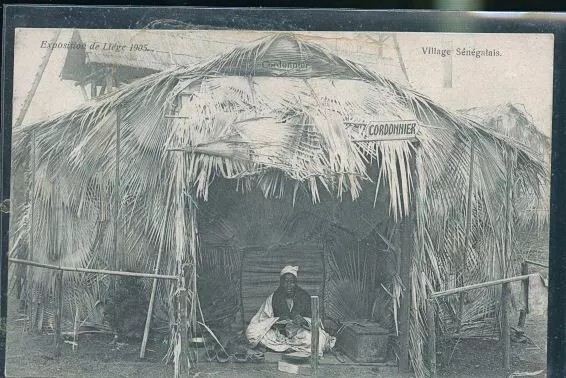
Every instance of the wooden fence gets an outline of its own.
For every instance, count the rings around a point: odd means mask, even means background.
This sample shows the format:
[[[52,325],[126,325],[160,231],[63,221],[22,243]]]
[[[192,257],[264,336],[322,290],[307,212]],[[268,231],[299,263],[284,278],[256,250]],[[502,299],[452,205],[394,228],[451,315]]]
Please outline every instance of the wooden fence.
[[[33,266],[57,271],[55,282],[55,287],[54,291],[56,307],[55,314],[55,355],[59,357],[61,353],[62,337],[62,331],[61,326],[62,318],[63,296],[63,271],[74,272],[81,272],[105,275],[109,275],[131,277],[139,277],[143,278],[177,281],[178,285],[181,285],[181,278],[177,276],[157,274],[122,271],[117,271],[101,269],[96,269],[60,266],[42,263],[26,260],[14,258],[9,258],[8,262],[29,266]],[[176,359],[174,364],[180,364],[180,359]],[[174,371],[181,371],[177,367]],[[144,344],[142,348],[146,346]]]
[[[427,304],[426,319],[428,334],[427,357],[431,377],[437,377],[436,326],[436,307],[434,303],[436,299],[451,295],[460,294],[472,290],[494,286],[502,285],[501,322],[501,331],[500,340],[502,344],[503,358],[503,366],[506,371],[510,371],[511,365],[510,330],[509,316],[510,290],[510,282],[522,281],[521,290],[524,306],[520,313],[519,322],[519,326],[523,328],[526,315],[529,311],[528,301],[529,289],[529,283],[528,264],[546,268],[549,266],[529,260],[525,260],[521,265],[521,275],[513,277],[480,283],[437,292],[433,292],[429,294]]]

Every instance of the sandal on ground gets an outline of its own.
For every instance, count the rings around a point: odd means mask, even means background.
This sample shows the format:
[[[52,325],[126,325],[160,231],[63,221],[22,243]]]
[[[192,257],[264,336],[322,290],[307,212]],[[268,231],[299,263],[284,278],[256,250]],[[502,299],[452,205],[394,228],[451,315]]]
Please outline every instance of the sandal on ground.
[[[239,352],[241,353],[236,353],[233,355],[235,362],[238,362],[243,363],[248,362],[248,355],[247,353],[243,353]]]
[[[259,351],[249,350],[247,352],[247,359],[248,361],[256,363],[263,362],[265,361],[265,354]]]

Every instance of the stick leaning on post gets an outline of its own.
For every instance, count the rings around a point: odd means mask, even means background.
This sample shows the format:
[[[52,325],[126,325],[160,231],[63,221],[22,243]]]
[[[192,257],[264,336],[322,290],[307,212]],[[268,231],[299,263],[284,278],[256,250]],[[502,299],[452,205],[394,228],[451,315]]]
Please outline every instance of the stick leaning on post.
[[[312,313],[311,324],[311,361],[312,375],[316,375],[318,368],[319,344],[319,296],[311,296],[311,309]]]

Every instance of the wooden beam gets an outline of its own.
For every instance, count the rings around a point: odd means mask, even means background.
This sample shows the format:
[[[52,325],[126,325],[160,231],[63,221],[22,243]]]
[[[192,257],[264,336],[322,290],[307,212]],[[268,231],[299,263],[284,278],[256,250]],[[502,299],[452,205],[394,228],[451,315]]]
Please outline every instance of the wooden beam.
[[[48,47],[37,71],[32,84],[32,87],[28,93],[13,127],[18,128],[22,124],[25,117],[33,99],[39,85],[42,77],[50,59],[52,53],[54,49]],[[61,29],[58,29],[50,42],[53,46],[57,41],[61,32]]]
[[[470,144],[470,161],[468,183],[466,213],[465,234],[464,247],[461,254],[461,268],[459,278],[459,286],[463,287],[465,283],[464,276],[465,272],[467,272],[467,255],[470,245],[471,236],[472,206],[473,187],[474,169],[474,153],[475,149],[473,139]],[[465,292],[461,292],[459,296],[459,307],[458,315],[459,329],[461,326],[464,312]]]
[[[525,263],[541,267],[546,268],[547,268],[548,270],[549,266],[544,264],[529,260],[525,260],[524,259]]]
[[[319,296],[311,296],[311,309],[312,313],[311,322],[311,361],[312,375],[316,376],[318,371],[319,345],[319,329],[320,325],[319,318]]]
[[[85,101],[88,101],[89,100],[84,84],[80,84],[80,89],[82,94]]]
[[[140,352],[140,358],[145,358],[145,352],[148,339],[149,331],[155,298],[157,286],[157,279],[154,278],[152,285],[152,288],[150,296],[150,300],[148,308],[148,312],[146,318],[143,337]],[[169,188],[166,201],[166,207],[165,216],[163,221],[161,225],[161,233],[159,241],[158,254],[154,272],[154,274],[158,274],[159,272],[164,246],[165,232],[170,206],[170,197],[172,188]]]
[[[428,345],[427,350],[427,354],[429,365],[430,377],[435,378],[437,374],[436,349],[436,321],[435,304],[433,300],[429,299],[427,302],[427,324],[428,336],[427,341]]]
[[[437,298],[445,296],[459,293],[463,291],[467,291],[482,288],[498,285],[503,285],[501,284],[525,280],[529,279],[529,275],[522,275],[508,278],[495,280],[493,281],[489,281],[477,284],[468,285],[463,287],[456,288],[443,291],[435,292],[430,295],[430,298]]]
[[[519,315],[518,327],[523,328],[525,324],[526,316],[529,312],[529,279],[528,279],[521,282],[523,305]],[[528,264],[525,260],[521,264],[521,275],[528,275],[529,270],[528,269]]]
[[[28,230],[29,234],[29,242],[28,259],[33,260],[35,248],[35,197],[37,161],[36,156],[36,130],[34,129],[31,135],[31,158],[30,165],[31,185],[29,197],[30,207]],[[27,299],[27,310],[30,329],[34,329],[34,319],[33,312],[35,305],[33,290],[31,279],[33,270],[30,266],[26,266],[25,283],[25,295]]]
[[[142,273],[122,271],[116,271],[100,269],[94,269],[74,267],[67,267],[41,263],[21,259],[13,258],[8,258],[9,262],[22,264],[32,266],[56,270],[70,271],[75,272],[83,272],[99,274],[134,277],[153,278],[171,280],[176,280],[179,278],[177,276],[165,275],[158,274]]]
[[[411,303],[411,273],[412,269],[413,253],[415,249],[414,237],[414,233],[416,229],[416,215],[417,207],[416,203],[418,195],[418,178],[412,190],[412,200],[409,206],[409,211],[399,223],[400,228],[398,232],[400,240],[399,239],[398,273],[404,288],[400,301],[399,316],[399,370],[403,373],[409,373],[411,369],[410,364],[409,352],[410,346],[410,325]],[[416,145],[414,154],[410,157],[409,168],[412,172],[412,177],[418,177],[417,166],[417,155],[420,149],[420,145]]]
[[[511,250],[512,246],[511,242],[513,217],[511,213],[511,201],[513,193],[513,166],[512,155],[515,153],[509,147],[506,152],[506,187],[505,204],[504,245],[502,267],[502,278],[506,278],[509,268],[508,264],[511,260]],[[509,281],[502,284],[501,299],[501,346],[503,354],[503,368],[509,373],[511,362],[511,355],[509,313],[511,290]]]
[[[120,149],[121,127],[121,116],[120,109],[116,107],[116,125],[115,162],[114,199],[114,236],[113,240],[114,244],[114,264],[113,268],[118,271],[122,269],[122,265],[121,256],[119,256],[119,244],[120,208]]]
[[[97,88],[96,81],[93,77],[90,82],[91,88],[91,99],[93,99],[97,97]]]
[[[55,278],[55,300],[56,304],[55,323],[55,356],[58,357],[61,355],[62,343],[62,323],[63,301],[63,270],[57,270]]]
[[[412,234],[413,230],[411,219],[406,218],[401,221],[400,240],[401,244],[400,253],[400,269],[399,273],[404,289],[400,300],[399,317],[399,346],[400,350],[399,363],[399,372],[406,373],[410,372],[410,364],[409,355],[410,341],[409,337],[410,333],[410,318],[411,296],[411,282],[410,278],[412,258],[413,238]]]

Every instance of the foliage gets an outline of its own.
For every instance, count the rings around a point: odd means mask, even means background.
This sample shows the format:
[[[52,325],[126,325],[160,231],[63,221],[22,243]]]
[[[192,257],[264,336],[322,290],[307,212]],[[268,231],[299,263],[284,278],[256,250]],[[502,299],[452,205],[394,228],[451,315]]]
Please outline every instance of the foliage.
[[[149,297],[146,289],[142,284],[140,279],[135,277],[118,277],[115,290],[110,290],[109,296],[104,308],[105,318],[118,337],[128,340],[141,340],[149,302]]]

